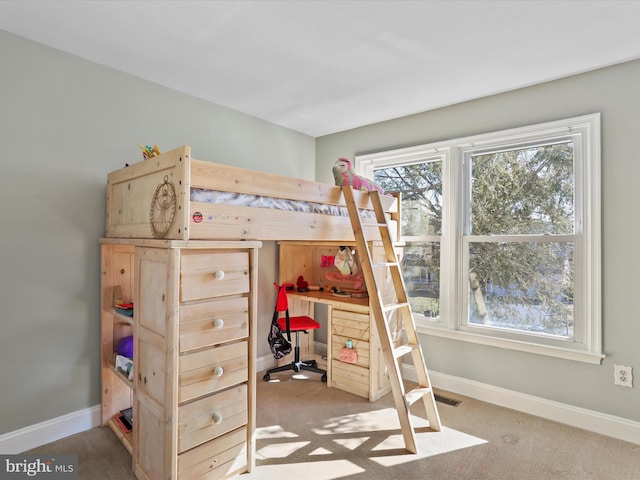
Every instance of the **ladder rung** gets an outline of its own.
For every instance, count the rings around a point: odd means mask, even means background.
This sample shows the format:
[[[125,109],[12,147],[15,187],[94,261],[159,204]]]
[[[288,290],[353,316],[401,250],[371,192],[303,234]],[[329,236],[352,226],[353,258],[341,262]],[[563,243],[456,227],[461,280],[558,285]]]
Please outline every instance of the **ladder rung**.
[[[431,393],[431,387],[419,387],[410,391],[405,394],[405,400],[408,406],[410,406]]]
[[[394,348],[393,353],[395,358],[399,358],[410,353],[417,348],[418,348],[418,344],[405,344],[398,347]]]
[[[373,264],[371,265],[375,268],[390,267],[395,267],[399,265],[398,262],[382,262]]]
[[[401,309],[401,308],[405,308],[410,306],[410,304],[406,302],[402,302],[404,303],[396,303],[390,304],[383,306],[382,307],[383,312],[387,313],[388,312]]]
[[[369,222],[365,221],[361,223],[363,227],[371,227],[386,228],[389,226],[385,223]]]

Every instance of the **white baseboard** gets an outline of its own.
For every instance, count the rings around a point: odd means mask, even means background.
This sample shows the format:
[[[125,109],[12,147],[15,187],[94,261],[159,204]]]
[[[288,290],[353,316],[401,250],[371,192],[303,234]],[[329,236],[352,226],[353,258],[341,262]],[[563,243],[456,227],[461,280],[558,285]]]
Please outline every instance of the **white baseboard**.
[[[277,362],[272,355],[265,355],[267,356],[258,357],[256,364],[256,371],[261,372],[268,369],[273,368],[277,366]]]
[[[433,371],[429,372],[433,387],[511,409],[640,445],[640,422],[630,420],[548,400],[533,396]],[[0,454],[17,454],[92,428],[100,426],[100,406],[98,405],[11,432],[0,436]],[[260,372],[277,365],[272,355],[267,355],[257,359],[256,370]],[[409,380],[416,381],[415,369],[409,365],[403,365],[403,376]]]
[[[101,424],[101,409],[100,404],[86,409],[74,412],[11,432],[0,436],[0,452],[4,454],[18,454],[38,447],[80,432],[85,431],[98,426]]]
[[[452,376],[430,370],[429,375],[433,387],[532,415],[636,444],[640,444],[640,422],[565,404],[458,377]],[[411,365],[403,365],[403,377],[410,380],[416,381],[415,368]]]

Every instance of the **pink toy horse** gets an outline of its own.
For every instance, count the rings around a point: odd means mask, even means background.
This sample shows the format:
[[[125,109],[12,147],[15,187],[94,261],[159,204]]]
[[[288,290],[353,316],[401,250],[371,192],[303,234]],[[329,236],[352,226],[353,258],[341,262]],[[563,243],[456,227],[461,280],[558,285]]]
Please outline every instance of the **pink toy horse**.
[[[336,186],[351,185],[356,190],[369,191],[377,190],[381,195],[383,192],[382,188],[376,184],[376,183],[369,179],[356,174],[350,161],[345,158],[340,158],[334,163],[333,172]]]

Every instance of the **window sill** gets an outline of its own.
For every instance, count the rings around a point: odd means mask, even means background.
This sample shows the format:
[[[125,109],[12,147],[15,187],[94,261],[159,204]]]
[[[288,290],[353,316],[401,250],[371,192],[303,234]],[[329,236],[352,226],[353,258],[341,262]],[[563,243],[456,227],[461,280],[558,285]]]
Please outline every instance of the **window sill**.
[[[605,355],[591,352],[580,351],[549,346],[480,335],[459,331],[453,331],[440,328],[429,327],[417,325],[416,329],[419,334],[445,338],[488,346],[542,355],[591,364],[600,364]]]

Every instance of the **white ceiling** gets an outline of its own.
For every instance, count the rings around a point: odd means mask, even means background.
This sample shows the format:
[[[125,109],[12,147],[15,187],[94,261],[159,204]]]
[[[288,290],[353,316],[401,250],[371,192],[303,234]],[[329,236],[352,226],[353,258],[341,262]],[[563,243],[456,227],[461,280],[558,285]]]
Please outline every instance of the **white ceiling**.
[[[428,1],[309,0],[205,1],[117,1],[1,0],[0,5],[0,28],[86,59],[316,137],[465,101],[615,64],[640,57],[640,1],[512,0]]]

